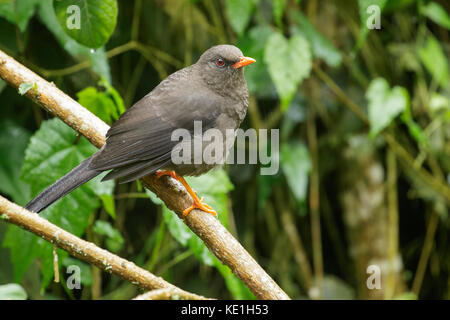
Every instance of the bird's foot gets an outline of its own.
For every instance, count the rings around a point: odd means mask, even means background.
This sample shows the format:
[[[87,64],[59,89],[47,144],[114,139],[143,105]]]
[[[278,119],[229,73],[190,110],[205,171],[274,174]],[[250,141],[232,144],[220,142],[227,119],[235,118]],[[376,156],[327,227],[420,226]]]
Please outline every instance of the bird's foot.
[[[157,177],[158,178],[168,175],[177,180],[179,180],[177,174],[172,170],[160,170],[155,173]]]
[[[154,174],[156,174],[157,178],[159,178],[166,175],[170,176],[178,181],[183,184],[183,185],[191,196],[193,200],[193,204],[189,207],[184,210],[183,211],[183,215],[185,216],[190,213],[193,209],[199,209],[208,213],[215,215],[217,214],[215,210],[214,210],[207,204],[202,202],[204,198],[199,198],[186,181],[182,176],[177,175],[175,171],[171,170],[160,170],[162,171],[158,171]]]
[[[211,208],[208,204],[204,203],[203,202],[203,198],[202,196],[199,200],[196,196],[196,199],[194,199],[194,203],[189,207],[184,210],[183,211],[183,215],[185,216],[190,213],[193,209],[199,209],[208,213],[213,214],[211,215],[216,215],[216,211]]]

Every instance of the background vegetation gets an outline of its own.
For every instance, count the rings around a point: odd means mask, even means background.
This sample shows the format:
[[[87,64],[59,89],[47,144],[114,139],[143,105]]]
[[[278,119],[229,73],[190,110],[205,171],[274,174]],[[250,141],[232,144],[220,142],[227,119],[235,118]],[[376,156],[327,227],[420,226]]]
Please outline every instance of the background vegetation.
[[[0,0],[0,48],[56,85],[109,124],[175,70],[194,63],[204,50],[219,43],[232,43],[258,61],[245,70],[252,101],[243,128],[280,128],[280,172],[274,176],[260,176],[258,165],[233,165],[190,181],[194,187],[219,213],[220,219],[254,257],[292,298],[365,298],[449,299],[450,293],[449,218],[450,87],[448,61],[450,49],[450,4],[446,1],[384,0],[333,1],[307,0],[222,0],[171,0],[102,1]],[[73,192],[41,215],[69,231],[110,250],[182,288],[208,297],[240,299],[253,296],[158,199],[135,182],[127,184],[101,183],[97,179]],[[22,205],[96,150],[84,138],[21,95],[33,86],[25,84],[17,91],[0,80],[0,193]],[[82,290],[69,290],[64,283],[53,283],[52,246],[36,236],[2,222],[0,228],[0,298],[63,299],[130,299],[140,292],[135,286],[59,252],[61,276],[67,278],[66,267],[75,264],[82,268]],[[91,20],[81,19],[81,32],[66,29],[66,8],[71,4],[80,4],[82,16],[89,5]],[[367,29],[368,7],[376,3],[381,10],[381,30]],[[365,282],[372,272],[368,265],[381,266],[382,289],[369,291]]]

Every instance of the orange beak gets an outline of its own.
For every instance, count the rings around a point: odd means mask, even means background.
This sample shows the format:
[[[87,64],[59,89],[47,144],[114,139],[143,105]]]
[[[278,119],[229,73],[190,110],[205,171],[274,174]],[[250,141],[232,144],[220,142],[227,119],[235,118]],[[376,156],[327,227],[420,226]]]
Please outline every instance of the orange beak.
[[[248,65],[253,63],[257,61],[256,60],[252,58],[248,57],[241,57],[239,61],[232,65],[233,67],[237,69]]]

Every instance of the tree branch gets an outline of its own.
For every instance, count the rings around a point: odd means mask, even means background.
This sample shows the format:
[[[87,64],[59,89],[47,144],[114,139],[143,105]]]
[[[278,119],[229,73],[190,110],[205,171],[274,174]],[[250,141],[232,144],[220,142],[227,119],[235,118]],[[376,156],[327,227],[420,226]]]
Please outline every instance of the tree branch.
[[[180,297],[178,293],[175,291],[169,288],[166,288],[162,289],[157,289],[149,291],[134,298],[133,300],[174,300],[183,299],[183,297]]]
[[[193,232],[197,234],[209,249],[220,261],[231,269],[259,299],[290,299],[286,294],[249,254],[241,245],[216,218],[199,210],[194,210],[184,217],[181,212],[191,204],[192,200],[184,188],[174,179],[167,177],[157,179],[153,174],[143,178],[143,184],[163,200],[167,207],[175,212]],[[0,77],[17,89],[21,83],[33,83],[35,89],[31,89],[27,92],[26,96],[57,116],[99,148],[105,143],[105,135],[109,127],[102,121],[60,90],[53,84],[46,81],[4,53],[0,50]]]
[[[92,243],[81,239],[51,223],[37,214],[29,211],[15,204],[0,196],[0,208],[1,218],[5,221],[12,223],[35,234],[36,235],[66,251],[73,256],[96,266],[103,270],[114,274],[127,281],[144,289],[150,290],[159,289],[169,289],[172,294],[176,294],[185,299],[207,299],[204,297],[193,294],[180,289],[147,271],[124,259],[105,250],[98,247]]]

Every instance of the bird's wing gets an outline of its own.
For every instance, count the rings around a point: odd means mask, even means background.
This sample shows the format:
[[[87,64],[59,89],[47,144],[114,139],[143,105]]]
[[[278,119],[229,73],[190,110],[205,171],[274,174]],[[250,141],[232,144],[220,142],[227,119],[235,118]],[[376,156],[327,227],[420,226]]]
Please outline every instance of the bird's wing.
[[[179,141],[171,141],[172,132],[176,129],[183,128],[192,132],[194,127],[194,120],[201,120],[203,131],[213,126],[221,111],[221,97],[208,90],[204,87],[186,86],[182,78],[169,81],[170,77],[163,82],[149,94],[139,101],[118,119],[107,133],[107,141],[105,145],[93,158],[89,166],[90,168],[101,170],[116,169],[109,173],[106,179],[125,177],[139,178],[134,173],[141,172],[140,176],[144,176],[165,166],[169,163],[172,149]]]

